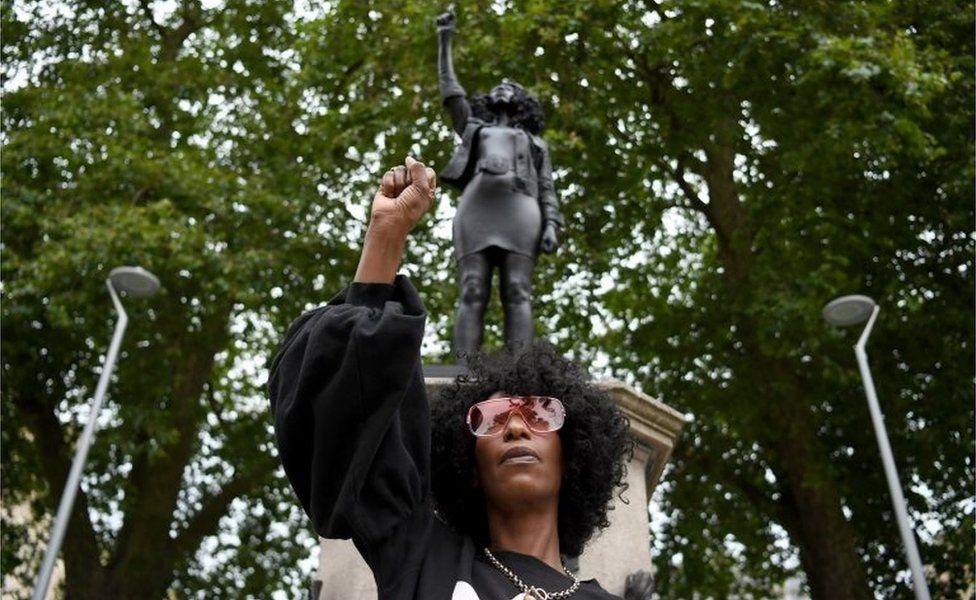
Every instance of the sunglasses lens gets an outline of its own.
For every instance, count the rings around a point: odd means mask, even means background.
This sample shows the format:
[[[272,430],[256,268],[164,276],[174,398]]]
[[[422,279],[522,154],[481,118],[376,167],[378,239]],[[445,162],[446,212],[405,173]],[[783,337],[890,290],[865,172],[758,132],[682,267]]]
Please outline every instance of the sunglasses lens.
[[[506,399],[484,401],[472,406],[469,412],[469,425],[473,434],[479,436],[488,436],[497,434],[503,429],[507,421],[511,403]]]
[[[543,397],[524,397],[520,398],[503,398],[484,401],[473,405],[469,411],[468,422],[471,432],[477,436],[492,436],[501,433],[508,422],[510,413],[516,409],[529,428],[537,433],[543,433],[555,431],[562,427],[565,417],[565,410],[559,399]]]
[[[565,412],[561,402],[555,398],[541,397],[531,397],[522,408],[521,412],[524,416],[530,429],[537,432],[548,432],[555,431],[562,427],[565,416]]]

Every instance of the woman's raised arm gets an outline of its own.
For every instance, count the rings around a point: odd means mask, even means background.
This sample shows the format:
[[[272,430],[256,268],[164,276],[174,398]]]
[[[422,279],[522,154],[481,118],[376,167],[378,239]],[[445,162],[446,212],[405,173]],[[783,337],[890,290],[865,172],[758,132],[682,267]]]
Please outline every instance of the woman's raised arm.
[[[403,519],[425,504],[429,490],[429,424],[427,400],[420,364],[420,347],[427,313],[418,294],[406,277],[396,274],[408,233],[432,204],[435,183],[433,171],[409,157],[405,166],[388,171],[373,201],[370,223],[355,280],[326,304],[303,314],[290,327],[271,366],[268,386],[279,454],[289,480],[320,536],[335,538],[353,538],[374,570],[381,567],[372,551]]]

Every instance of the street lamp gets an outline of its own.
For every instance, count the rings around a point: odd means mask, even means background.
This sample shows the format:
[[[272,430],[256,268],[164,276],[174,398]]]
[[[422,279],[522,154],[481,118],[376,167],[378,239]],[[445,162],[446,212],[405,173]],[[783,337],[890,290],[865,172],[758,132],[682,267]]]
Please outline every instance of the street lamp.
[[[926,600],[930,598],[914,533],[909,523],[906,504],[876,393],[872,377],[868,364],[865,346],[879,311],[879,307],[872,298],[861,295],[851,295],[838,298],[828,303],[823,310],[823,317],[829,323],[840,326],[849,326],[868,321],[854,348],[867,398],[868,405],[876,435],[900,533],[911,570],[915,595],[918,600]]]
[[[43,600],[47,592],[54,566],[65,534],[82,473],[95,431],[98,416],[110,378],[115,366],[118,352],[128,320],[127,315],[118,297],[118,291],[134,297],[147,297],[156,293],[160,285],[158,278],[150,272],[138,266],[123,266],[112,269],[106,282],[111,298],[118,315],[118,319],[90,409],[87,424],[77,444],[76,451],[60,502],[50,541],[34,589],[32,600]]]

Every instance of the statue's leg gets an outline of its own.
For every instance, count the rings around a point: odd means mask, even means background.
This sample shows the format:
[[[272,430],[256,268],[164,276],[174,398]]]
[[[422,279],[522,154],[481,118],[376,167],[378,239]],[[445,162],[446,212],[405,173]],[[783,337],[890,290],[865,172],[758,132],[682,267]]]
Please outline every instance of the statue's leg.
[[[506,252],[501,264],[500,274],[501,286],[500,290],[505,317],[505,338],[507,345],[523,345],[531,342],[534,333],[533,328],[531,304],[532,298],[532,275],[534,267],[534,260],[527,256],[512,252]]]
[[[491,280],[491,265],[486,252],[482,251],[473,253],[461,258],[458,263],[460,291],[454,334],[454,352],[456,356],[460,353],[476,351],[481,347],[483,336],[484,316],[490,294]]]

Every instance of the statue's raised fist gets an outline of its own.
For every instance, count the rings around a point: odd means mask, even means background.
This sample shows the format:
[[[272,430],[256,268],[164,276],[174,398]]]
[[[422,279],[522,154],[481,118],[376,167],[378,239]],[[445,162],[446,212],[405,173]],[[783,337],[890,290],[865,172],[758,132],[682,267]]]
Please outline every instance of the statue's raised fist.
[[[452,9],[440,14],[436,19],[436,24],[438,32],[446,32],[444,31],[452,32],[455,30],[456,22],[456,17]]]
[[[416,224],[427,210],[432,206],[435,195],[436,177],[434,170],[408,156],[405,161],[405,165],[392,168],[384,174],[380,188],[374,197],[371,210],[371,226],[381,227],[393,234],[405,236]]]

